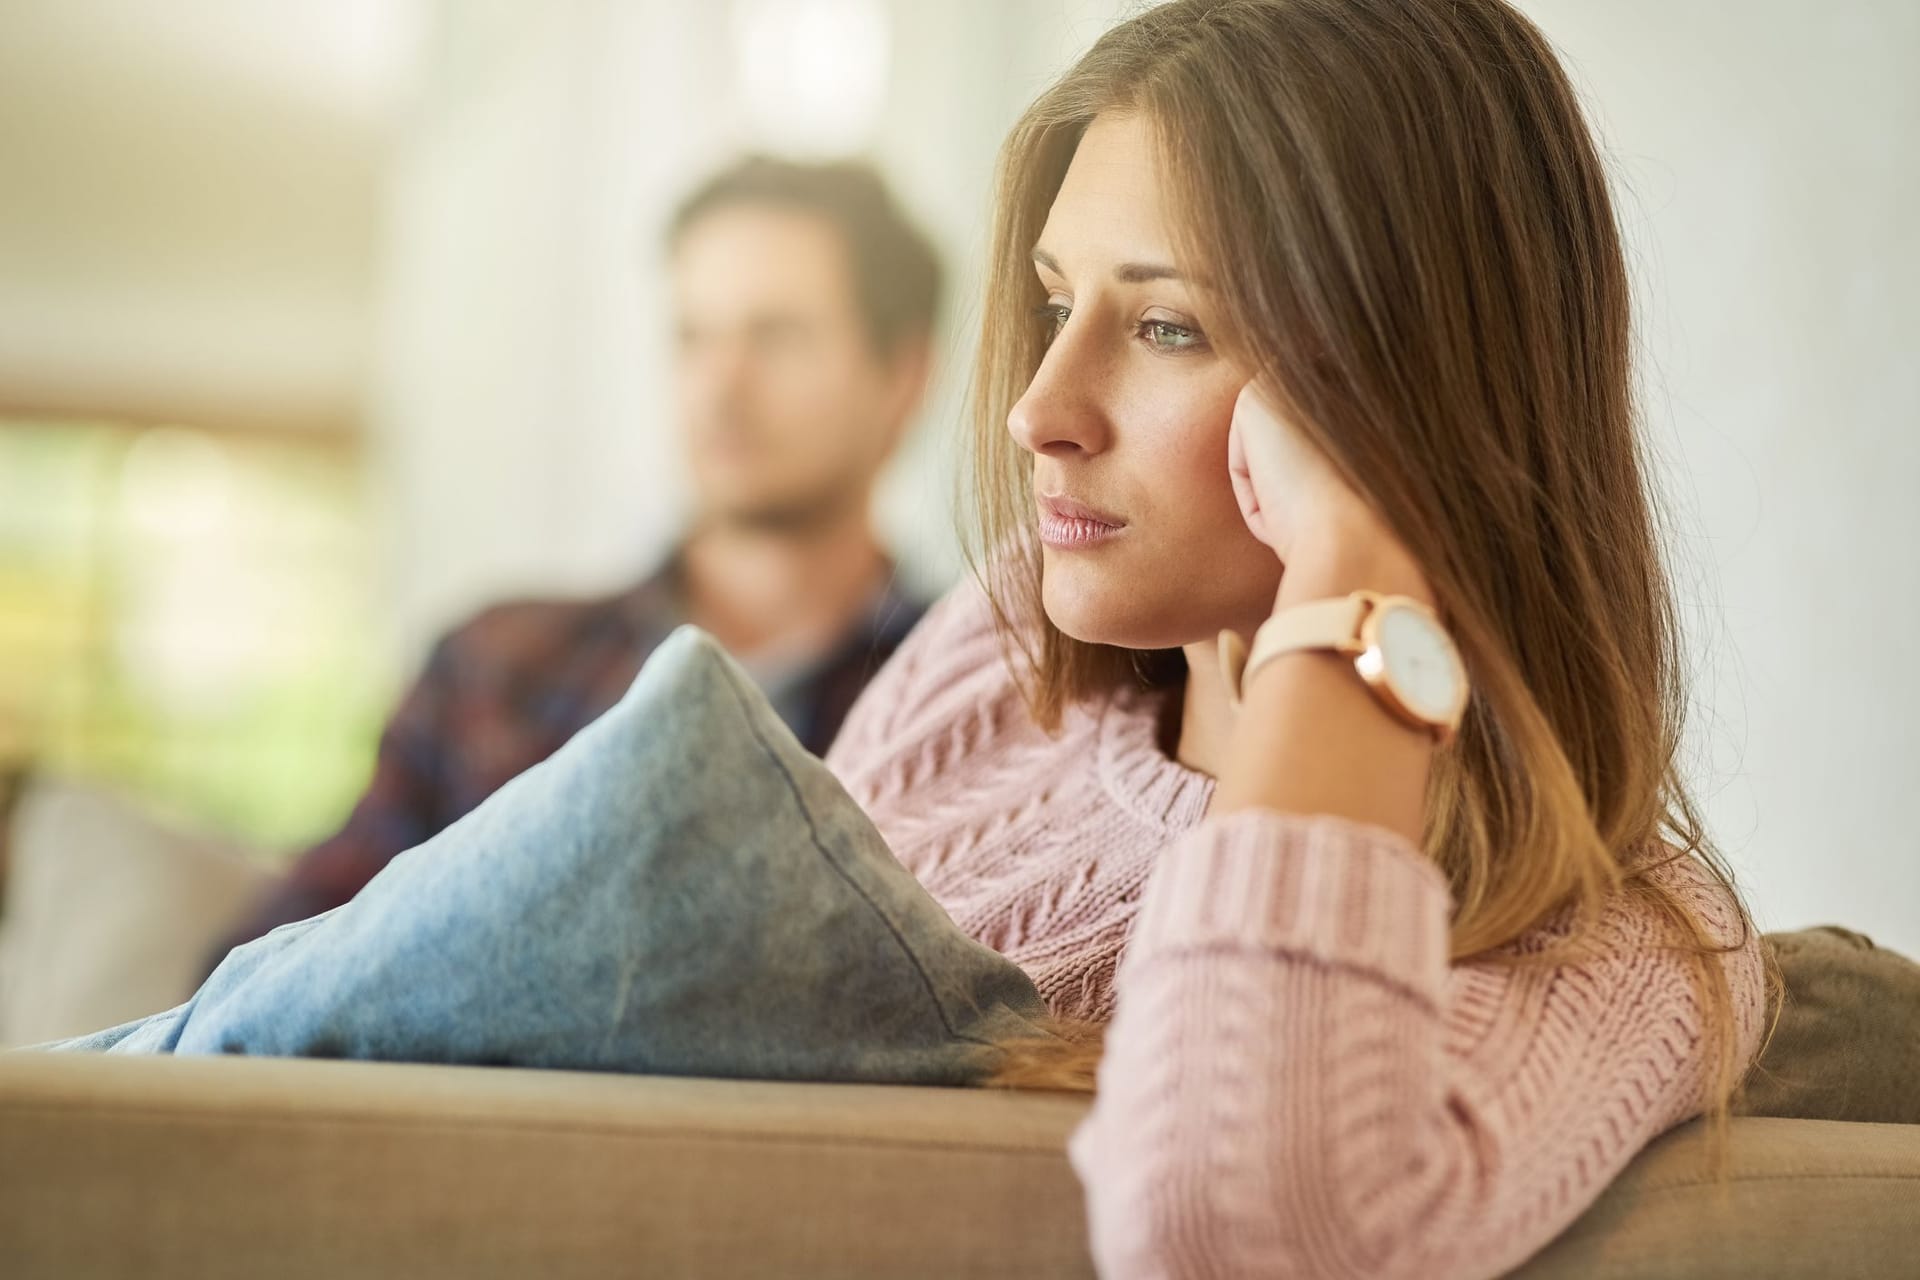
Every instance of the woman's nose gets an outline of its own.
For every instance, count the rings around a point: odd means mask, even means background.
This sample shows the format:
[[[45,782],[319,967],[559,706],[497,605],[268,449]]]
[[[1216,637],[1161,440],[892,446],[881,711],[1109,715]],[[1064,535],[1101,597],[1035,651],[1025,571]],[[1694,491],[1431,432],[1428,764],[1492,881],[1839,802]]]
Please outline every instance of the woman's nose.
[[[1103,376],[1097,365],[1072,345],[1072,336],[1064,333],[1050,347],[1027,390],[1009,412],[1007,427],[1018,444],[1036,454],[1055,456],[1073,453],[1096,454],[1109,447],[1112,426],[1100,402]]]

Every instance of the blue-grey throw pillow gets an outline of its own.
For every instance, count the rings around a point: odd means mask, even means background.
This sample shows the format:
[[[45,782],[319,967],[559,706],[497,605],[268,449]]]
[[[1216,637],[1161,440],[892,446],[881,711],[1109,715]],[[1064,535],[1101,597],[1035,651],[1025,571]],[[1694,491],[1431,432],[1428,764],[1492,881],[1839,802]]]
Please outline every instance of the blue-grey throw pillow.
[[[33,1049],[262,1054],[780,1079],[956,1084],[975,1082],[991,1062],[991,1041],[1039,1033],[1045,1005],[1019,968],[963,933],[890,852],[869,820],[823,764],[800,746],[754,684],[705,632],[683,626],[655,651],[619,704],[439,836],[394,858],[351,902],[234,949],[185,1005],[130,1024]]]

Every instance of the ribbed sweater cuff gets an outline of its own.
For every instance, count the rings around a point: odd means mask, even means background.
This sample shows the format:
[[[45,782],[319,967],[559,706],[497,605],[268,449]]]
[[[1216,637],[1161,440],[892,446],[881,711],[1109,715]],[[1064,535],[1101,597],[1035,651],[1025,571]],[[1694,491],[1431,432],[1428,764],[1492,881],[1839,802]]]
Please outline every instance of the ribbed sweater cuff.
[[[1154,871],[1128,944],[1129,960],[1138,962],[1155,953],[1220,946],[1252,947],[1307,956],[1370,973],[1403,986],[1437,1006],[1441,1003],[1449,956],[1450,889],[1441,871],[1402,836],[1383,828],[1328,815],[1304,816],[1248,809],[1199,824],[1165,852]]]

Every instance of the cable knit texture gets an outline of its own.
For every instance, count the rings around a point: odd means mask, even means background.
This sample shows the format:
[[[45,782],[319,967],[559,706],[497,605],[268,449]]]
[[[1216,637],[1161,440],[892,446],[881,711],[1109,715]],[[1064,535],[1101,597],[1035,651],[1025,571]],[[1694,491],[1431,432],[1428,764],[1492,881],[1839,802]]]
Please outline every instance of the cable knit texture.
[[[1131,690],[1071,711],[1057,737],[1041,732],[1020,702],[980,589],[969,582],[943,598],[866,690],[827,759],[902,860],[966,931],[1022,966],[1056,1014],[1112,1019],[1095,1104],[1068,1149],[1088,1199],[1091,1248],[1103,1276],[1483,1277],[1514,1268],[1570,1225],[1649,1139],[1702,1111],[1712,1068],[1702,1006],[1684,954],[1667,946],[1649,907],[1624,896],[1608,905],[1590,960],[1533,971],[1447,961],[1451,894],[1441,871],[1398,833],[1338,818],[1249,811],[1208,819],[1213,780],[1170,759],[1156,743],[1158,695]],[[1758,936],[1720,962],[1732,982],[1742,1063],[1757,1053],[1764,1001]],[[1684,858],[1652,873],[1681,888],[1727,944],[1741,936],[1737,908],[1701,866]],[[1512,947],[1535,950],[1560,930],[1550,921]]]

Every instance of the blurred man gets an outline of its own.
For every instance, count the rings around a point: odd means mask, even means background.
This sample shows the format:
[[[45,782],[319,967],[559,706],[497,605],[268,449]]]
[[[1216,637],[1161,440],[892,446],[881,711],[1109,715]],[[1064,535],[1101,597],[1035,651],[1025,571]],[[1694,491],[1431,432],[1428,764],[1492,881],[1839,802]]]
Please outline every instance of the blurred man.
[[[206,958],[209,973],[233,946],[348,901],[394,856],[441,831],[514,776],[550,755],[624,693],[650,651],[682,621],[703,626],[740,660],[805,746],[824,753],[860,688],[905,636],[925,607],[896,590],[893,566],[870,524],[871,495],[879,472],[899,443],[926,390],[941,271],[932,246],[906,221],[877,175],[863,165],[804,165],[754,157],[716,175],[678,208],[668,233],[677,321],[678,415],[697,496],[696,520],[657,572],[621,594],[593,601],[519,601],[490,608],[441,639],[384,732],[371,784],[339,833],[305,853],[245,921]]]

